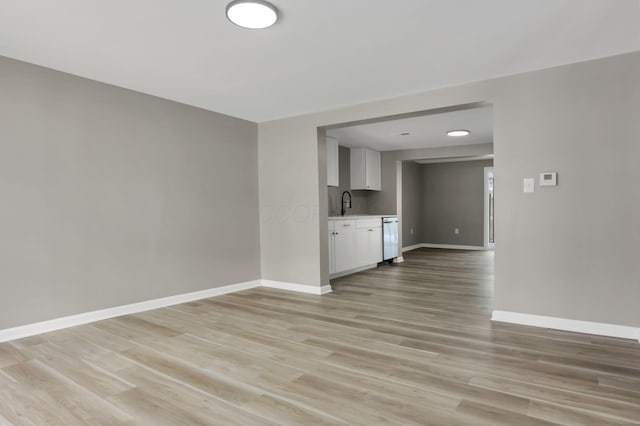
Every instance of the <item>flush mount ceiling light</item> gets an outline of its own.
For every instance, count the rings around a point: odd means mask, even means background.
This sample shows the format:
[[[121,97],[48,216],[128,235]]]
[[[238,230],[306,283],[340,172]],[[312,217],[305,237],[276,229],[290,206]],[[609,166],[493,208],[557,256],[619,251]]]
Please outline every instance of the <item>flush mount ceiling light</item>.
[[[241,27],[251,29],[262,29],[270,27],[277,21],[278,17],[277,9],[268,2],[260,0],[235,0],[228,4],[226,11],[227,18],[233,23]]]
[[[470,131],[466,130],[452,130],[447,132],[447,135],[453,137],[457,137],[466,136],[470,134]]]

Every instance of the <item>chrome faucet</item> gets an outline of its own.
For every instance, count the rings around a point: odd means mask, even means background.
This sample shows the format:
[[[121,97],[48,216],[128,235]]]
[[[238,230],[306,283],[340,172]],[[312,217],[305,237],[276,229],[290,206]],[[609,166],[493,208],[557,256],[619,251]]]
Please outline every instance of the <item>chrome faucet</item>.
[[[350,210],[352,207],[352,197],[350,192],[345,190],[342,194],[341,199],[342,208],[341,209],[341,216],[344,216],[346,211],[345,208],[345,204]],[[345,194],[348,195],[348,199],[346,202],[345,199]]]

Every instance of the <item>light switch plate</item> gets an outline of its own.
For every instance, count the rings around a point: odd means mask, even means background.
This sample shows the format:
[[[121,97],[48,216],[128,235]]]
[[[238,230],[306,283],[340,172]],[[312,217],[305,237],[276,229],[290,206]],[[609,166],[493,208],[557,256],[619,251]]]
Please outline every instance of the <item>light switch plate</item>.
[[[545,173],[540,173],[539,184],[541,186],[557,186],[557,172],[543,172]]]
[[[533,193],[535,189],[535,179],[533,178],[524,178],[523,181],[523,192],[528,193]]]

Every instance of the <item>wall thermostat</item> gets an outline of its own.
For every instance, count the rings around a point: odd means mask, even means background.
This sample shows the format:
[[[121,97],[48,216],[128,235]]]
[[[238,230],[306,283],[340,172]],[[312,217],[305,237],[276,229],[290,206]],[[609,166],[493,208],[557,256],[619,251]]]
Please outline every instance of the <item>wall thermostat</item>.
[[[540,173],[540,177],[539,184],[541,186],[557,186],[557,172],[543,172],[545,173]]]

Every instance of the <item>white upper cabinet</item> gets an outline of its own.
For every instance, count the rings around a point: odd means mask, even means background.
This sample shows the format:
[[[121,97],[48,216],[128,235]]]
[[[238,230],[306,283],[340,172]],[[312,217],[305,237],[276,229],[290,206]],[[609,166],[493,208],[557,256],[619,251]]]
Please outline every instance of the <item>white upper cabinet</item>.
[[[338,140],[331,138],[326,138],[327,162],[327,186],[339,186],[339,151]]]
[[[351,190],[370,190],[381,191],[381,159],[380,152],[365,148],[350,148],[350,164],[351,186]]]
[[[382,190],[381,189],[381,156],[380,152],[369,149],[365,149],[366,165],[366,174],[367,189],[378,191]]]

